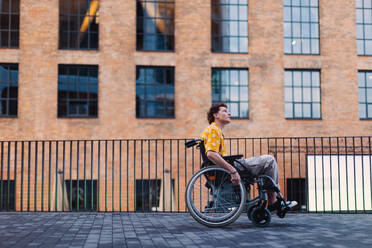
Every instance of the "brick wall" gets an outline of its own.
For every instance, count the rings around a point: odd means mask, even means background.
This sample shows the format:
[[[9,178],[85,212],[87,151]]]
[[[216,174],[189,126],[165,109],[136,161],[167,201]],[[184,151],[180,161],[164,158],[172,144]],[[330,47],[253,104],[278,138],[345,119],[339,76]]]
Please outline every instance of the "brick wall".
[[[226,128],[225,134],[229,137],[368,135],[372,128],[368,121],[360,121],[358,113],[357,69],[372,69],[372,61],[370,57],[356,55],[355,10],[355,2],[319,1],[321,55],[283,55],[283,22],[281,1],[249,1],[249,54],[210,53],[210,2],[202,0],[176,0],[175,27],[175,52],[139,52],[135,50],[136,32],[135,1],[102,1],[100,7],[100,43],[98,51],[75,51],[58,49],[58,0],[46,1],[23,0],[21,4],[20,49],[0,49],[0,62],[19,63],[19,97],[18,118],[0,118],[0,137],[5,140],[12,139],[64,139],[121,138],[155,138],[194,137],[200,134],[206,123],[205,114],[211,102],[211,67],[249,67],[249,83],[250,115],[248,120],[234,120],[232,124]],[[60,63],[99,65],[99,117],[92,119],[71,119],[57,118],[57,68]],[[160,65],[175,66],[175,119],[136,119],[135,114],[135,65]],[[284,68],[321,69],[321,86],[322,120],[285,120],[284,115]]]

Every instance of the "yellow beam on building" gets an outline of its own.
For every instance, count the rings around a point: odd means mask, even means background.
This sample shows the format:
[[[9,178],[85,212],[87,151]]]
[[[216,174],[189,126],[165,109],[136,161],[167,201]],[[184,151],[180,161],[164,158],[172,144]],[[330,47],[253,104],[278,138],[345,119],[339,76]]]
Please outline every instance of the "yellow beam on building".
[[[95,16],[98,11],[99,6],[99,2],[98,0],[95,0],[91,1],[89,8],[87,11],[80,28],[80,32],[86,32],[90,24],[93,20]]]

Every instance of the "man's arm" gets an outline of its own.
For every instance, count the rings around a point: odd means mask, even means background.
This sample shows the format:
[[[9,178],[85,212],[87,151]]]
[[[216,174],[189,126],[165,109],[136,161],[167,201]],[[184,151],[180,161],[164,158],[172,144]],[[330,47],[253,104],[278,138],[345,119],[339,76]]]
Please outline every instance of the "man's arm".
[[[207,154],[208,159],[212,161],[215,164],[227,170],[231,173],[231,181],[235,184],[239,184],[241,179],[239,174],[234,167],[225,161],[221,156],[221,155],[213,151],[208,151]]]

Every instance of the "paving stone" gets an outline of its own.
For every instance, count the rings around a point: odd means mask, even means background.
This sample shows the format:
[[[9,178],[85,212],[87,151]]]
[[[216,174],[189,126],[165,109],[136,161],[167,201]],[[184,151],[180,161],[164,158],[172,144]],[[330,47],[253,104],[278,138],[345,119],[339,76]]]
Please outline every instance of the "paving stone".
[[[246,217],[242,215],[235,223],[223,228],[209,228],[199,224],[187,213],[91,213],[12,213],[0,212],[0,248],[31,247],[56,247],[60,248],[67,247],[84,247],[88,248],[99,247],[143,247],[204,247],[208,248],[231,247],[332,247],[336,248],[351,247],[369,248],[372,242],[370,235],[372,228],[372,215],[366,214],[288,214],[285,219],[273,218],[269,226],[265,228],[259,228],[252,225]]]

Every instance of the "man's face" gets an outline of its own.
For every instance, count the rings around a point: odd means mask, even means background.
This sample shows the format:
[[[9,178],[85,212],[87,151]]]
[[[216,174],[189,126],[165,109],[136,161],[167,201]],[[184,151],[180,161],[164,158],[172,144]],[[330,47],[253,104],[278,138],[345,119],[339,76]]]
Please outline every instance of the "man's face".
[[[218,112],[215,115],[214,113],[215,120],[218,120],[224,124],[225,124],[225,125],[230,123],[231,121],[230,117],[231,115],[227,108],[225,107],[220,107]]]

